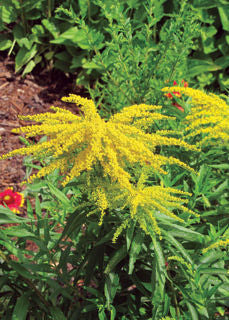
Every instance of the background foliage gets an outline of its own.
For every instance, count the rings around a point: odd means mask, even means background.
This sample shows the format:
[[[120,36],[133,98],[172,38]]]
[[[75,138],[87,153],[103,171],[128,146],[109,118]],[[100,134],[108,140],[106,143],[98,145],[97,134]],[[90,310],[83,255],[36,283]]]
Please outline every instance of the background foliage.
[[[101,76],[105,68],[109,67],[109,60],[113,61],[114,49],[110,54],[108,45],[111,45],[111,32],[117,32],[117,26],[122,27],[123,34],[127,41],[134,36],[139,48],[144,47],[146,41],[150,40],[148,44],[151,48],[151,55],[156,55],[161,49],[161,43],[165,37],[164,33],[171,17],[176,17],[181,2],[176,0],[171,1],[165,0],[156,1],[148,0],[143,2],[139,0],[117,1],[115,7],[110,0],[102,1],[42,0],[35,1],[0,0],[0,29],[2,33],[0,37],[0,50],[7,50],[9,55],[15,55],[15,71],[25,74],[31,72],[35,66],[39,64],[60,69],[65,72],[77,72],[77,83],[86,83]],[[227,0],[216,0],[212,1],[200,0],[193,0],[188,2],[193,5],[196,18],[200,21],[201,28],[198,35],[189,33],[190,39],[196,38],[195,45],[189,47],[188,70],[187,74],[189,79],[197,80],[202,87],[209,87],[226,91],[228,87],[228,80],[226,76],[229,66],[228,54],[229,48],[229,6]],[[104,48],[108,56],[102,56],[103,64],[94,63],[92,59],[96,53],[103,54]],[[119,40],[123,41],[120,34],[118,39],[112,39],[114,47]],[[113,19],[113,25],[109,24]],[[170,42],[171,38],[166,39]]]

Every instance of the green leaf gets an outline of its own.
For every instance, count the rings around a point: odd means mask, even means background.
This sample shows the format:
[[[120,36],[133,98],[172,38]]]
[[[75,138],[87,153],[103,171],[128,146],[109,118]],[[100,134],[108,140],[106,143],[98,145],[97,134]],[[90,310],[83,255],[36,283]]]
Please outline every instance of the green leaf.
[[[82,66],[82,59],[86,56],[83,54],[79,55],[74,55],[72,59],[70,68],[73,70],[74,69],[78,68]]]
[[[29,50],[24,47],[20,48],[20,49],[17,54],[15,60],[15,72],[21,71],[19,70],[26,64],[36,55],[37,51],[37,46],[35,43],[31,49],[32,50]]]
[[[116,266],[120,261],[124,259],[124,258],[127,254],[127,252],[126,245],[123,245],[122,247],[118,249],[109,261],[104,272],[105,274],[109,274]]]
[[[72,57],[68,52],[64,50],[65,51],[63,51],[59,53],[55,54],[55,58],[56,58],[62,61],[67,61],[67,62],[71,61]]]
[[[23,76],[29,73],[33,70],[36,65],[37,64],[33,61],[35,60],[31,60],[26,66],[24,70],[23,71],[22,76]]]
[[[102,66],[98,64],[93,61],[86,61],[86,59],[83,59],[82,62],[82,67],[85,69],[93,69],[102,70],[103,68]]]
[[[13,312],[12,316],[12,320],[26,320],[27,314],[28,314],[29,306],[29,297],[31,294],[31,292],[27,292],[18,298],[15,306]]]
[[[95,247],[99,246],[104,243],[107,242],[108,242],[113,238],[114,232],[112,229],[110,232],[106,233],[106,235],[100,239],[100,240],[95,243]]]
[[[114,306],[112,305],[110,305],[110,320],[115,320],[116,318],[116,310]]]
[[[67,196],[61,191],[58,189],[53,185],[49,182],[47,182],[47,185],[50,191],[56,198],[60,200],[63,205],[68,207],[71,206],[71,203]]]
[[[31,274],[23,265],[12,260],[11,261],[10,259],[9,264],[16,272],[22,276],[27,279],[34,279],[34,275]]]
[[[51,19],[42,19],[42,21],[41,21],[45,28],[51,33],[54,38],[55,39],[59,37],[59,31],[54,23],[54,22],[51,21]]]
[[[83,0],[78,0],[78,2],[80,9],[80,13],[83,19],[86,15],[88,10],[88,3],[89,5],[91,4],[87,1]]]
[[[195,320],[199,320],[198,313],[194,306],[190,303],[187,301],[186,302],[187,306],[192,318],[190,319]]]
[[[207,72],[213,71],[217,71],[222,69],[223,68],[212,61],[210,60],[191,59],[190,59],[188,61],[189,76],[192,77],[194,77],[202,73]]]
[[[189,241],[198,242],[202,243],[204,239],[204,236],[201,234],[197,232],[190,230],[192,229],[185,228],[181,226],[177,225],[171,225],[171,228],[172,226],[174,230],[169,231],[169,233],[176,238],[177,237],[182,238]]]
[[[194,0],[193,5],[195,6],[193,7],[207,9],[216,7],[222,5],[221,1],[217,0]]]
[[[38,37],[41,37],[45,35],[45,30],[43,26],[39,24],[37,24],[33,26],[31,30],[34,35]]]
[[[97,308],[99,307],[95,304],[89,304],[84,307],[83,308],[81,312],[84,313],[85,313],[99,309]]]
[[[71,27],[73,28],[70,28],[66,31],[63,33],[59,35],[58,39],[52,40],[49,42],[56,44],[65,44],[70,43],[65,41],[68,40],[72,42],[73,43],[77,44],[81,43],[82,45],[84,42],[83,49],[89,49],[90,47],[88,41],[88,39],[84,31],[80,30],[76,27]]]
[[[208,291],[206,293],[206,297],[208,300],[211,299],[211,298],[216,292],[221,285],[223,285],[223,282],[222,282],[218,284],[213,287]]]
[[[0,35],[0,51],[3,51],[11,47],[12,46],[12,42],[9,38],[8,40],[8,37],[4,35]]]
[[[130,224],[132,225],[128,226],[126,233],[126,241],[127,251],[129,251],[131,244],[131,243],[133,236],[135,228],[136,223],[135,221],[131,221]]]
[[[85,221],[86,218],[86,214],[82,208],[83,207],[79,207],[68,217],[66,225],[59,240],[56,243],[54,248],[57,248],[60,242],[65,236],[69,236],[74,232],[78,232],[82,225]]]
[[[35,235],[31,232],[30,232],[24,228],[21,228],[17,226],[18,227],[12,227],[9,229],[4,230],[4,232],[6,235],[18,237],[32,237]]]
[[[202,268],[198,268],[198,272],[206,274],[214,274],[218,275],[216,274],[228,275],[228,271],[224,269],[220,268],[212,268],[214,267],[209,268],[205,268],[201,267]]]
[[[70,61],[69,63],[65,61],[57,60],[56,60],[54,64],[54,66],[55,68],[60,70],[64,72],[71,72],[70,67]]]
[[[220,169],[229,169],[229,164],[225,163],[221,164],[215,165],[209,165],[210,167]]]
[[[132,241],[131,246],[129,253],[129,269],[128,274],[132,274],[132,273],[134,269],[134,265],[137,259],[142,248],[142,245],[144,238],[141,231],[140,233],[139,230],[135,236]]]
[[[102,248],[103,247],[98,246],[98,247],[93,248],[88,258],[87,264],[85,272],[86,274],[85,281],[85,285],[89,285],[88,284],[90,281],[91,277],[94,273],[94,271],[101,258],[101,254],[102,255],[102,259],[104,254]]]
[[[203,45],[204,53],[207,54],[208,54],[217,50],[217,49],[214,44],[214,38],[213,36],[217,33],[217,29],[213,26],[208,26],[210,27],[202,27],[201,30],[201,34]]]
[[[8,208],[6,208],[1,205],[0,206],[0,224],[9,223],[21,223],[30,221],[31,220],[21,217],[18,216],[14,213]]]
[[[32,263],[28,264],[30,263],[24,263],[24,266],[33,272],[36,272],[49,273],[49,275],[53,273],[54,273],[53,269],[52,269],[50,264],[41,263],[37,264]]]
[[[180,242],[175,239],[171,234],[172,233],[166,232],[162,230],[163,232],[163,237],[165,237],[177,250],[181,252],[181,253],[185,259],[186,260],[191,264],[193,264],[193,262],[187,251],[185,249]]]
[[[87,33],[86,31],[76,28],[78,27],[73,27],[68,29],[68,30],[61,34],[60,33],[59,37],[56,39],[49,42],[56,44],[61,44],[70,45],[74,44],[81,48],[81,49],[88,50],[93,50],[95,46],[97,49],[101,49],[104,45],[103,41],[104,37],[102,33],[92,30],[94,29],[89,29]]]
[[[0,10],[0,15],[1,19],[4,23],[8,24],[12,22],[16,22],[17,17],[18,13],[18,12],[9,0],[4,0],[6,1],[1,1]]]
[[[39,216],[37,217],[41,217],[41,206],[40,201],[38,195],[39,194],[36,194],[35,204],[35,208],[36,214]]]
[[[218,9],[221,21],[223,28],[225,31],[229,31],[229,5],[224,5],[226,6],[222,6],[218,7]]]
[[[190,228],[186,228],[176,223],[172,223],[171,221],[175,221],[173,219],[168,217],[161,213],[160,214],[156,213],[155,212],[155,216],[159,221],[160,219],[160,223],[166,231],[176,238],[181,238],[185,239],[189,241],[200,242],[201,244],[204,240],[204,236],[202,234],[192,230]]]
[[[52,306],[52,307],[49,308],[51,314],[53,318],[53,319],[58,320],[67,320],[67,319],[61,310],[57,307]]]
[[[109,309],[111,304],[116,294],[117,290],[119,286],[119,279],[118,274],[114,273],[109,273],[106,277],[104,289],[105,297],[106,295],[107,305]]]
[[[162,296],[163,296],[165,281],[166,268],[165,267],[165,260],[162,249],[160,243],[155,239],[157,238],[152,238],[152,241],[154,246],[154,250],[156,258],[157,263],[158,271],[157,275],[160,287],[161,295]]]
[[[229,56],[227,55],[228,56],[223,56],[215,60],[215,63],[223,69],[227,68],[229,65]]]

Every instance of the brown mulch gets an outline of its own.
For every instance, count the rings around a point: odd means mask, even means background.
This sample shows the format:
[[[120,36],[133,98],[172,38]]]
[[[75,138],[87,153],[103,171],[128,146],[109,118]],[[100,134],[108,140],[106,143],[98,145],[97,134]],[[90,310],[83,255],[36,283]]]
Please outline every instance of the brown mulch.
[[[42,113],[48,111],[51,105],[58,106],[64,106],[64,103],[60,101],[61,97],[68,95],[70,93],[83,94],[83,88],[75,86],[75,82],[76,76],[70,75],[66,75],[62,72],[57,70],[37,70],[23,78],[14,72],[14,61],[6,56],[0,52],[0,141],[0,155],[4,154],[14,149],[24,147],[24,144],[20,142],[18,135],[10,132],[12,129],[28,123],[18,119],[18,115],[24,115]],[[0,161],[0,193],[8,187],[13,187],[14,191],[22,191],[20,184],[23,180],[25,175],[25,167],[23,167],[23,157],[16,157],[9,159]],[[74,112],[74,105],[67,106]]]

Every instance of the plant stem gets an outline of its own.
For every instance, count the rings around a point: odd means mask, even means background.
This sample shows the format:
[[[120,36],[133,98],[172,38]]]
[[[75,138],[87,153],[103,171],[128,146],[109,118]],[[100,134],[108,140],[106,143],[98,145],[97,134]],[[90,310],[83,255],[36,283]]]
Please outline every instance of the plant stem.
[[[47,11],[47,18],[50,18],[51,17],[52,5],[52,0],[48,0]]]

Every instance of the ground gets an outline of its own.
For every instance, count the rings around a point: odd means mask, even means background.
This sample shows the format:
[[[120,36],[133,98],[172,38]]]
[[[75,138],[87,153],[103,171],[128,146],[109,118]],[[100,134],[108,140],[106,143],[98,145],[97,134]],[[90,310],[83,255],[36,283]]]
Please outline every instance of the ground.
[[[4,154],[17,148],[24,146],[20,141],[18,135],[10,132],[12,129],[29,123],[18,120],[18,115],[25,115],[45,112],[49,109],[51,105],[62,106],[65,104],[60,101],[61,97],[68,95],[70,93],[82,94],[83,88],[75,86],[76,75],[67,75],[57,70],[43,70],[40,72],[37,68],[33,73],[23,78],[20,74],[15,74],[14,69],[14,60],[1,53],[0,54],[0,141],[0,155]],[[23,167],[23,161],[22,157],[16,157],[11,159],[0,161],[0,193],[8,187],[13,187],[15,191],[22,191],[22,186],[19,184],[23,181],[25,174],[25,167]],[[74,112],[75,105],[70,105],[70,109]]]

